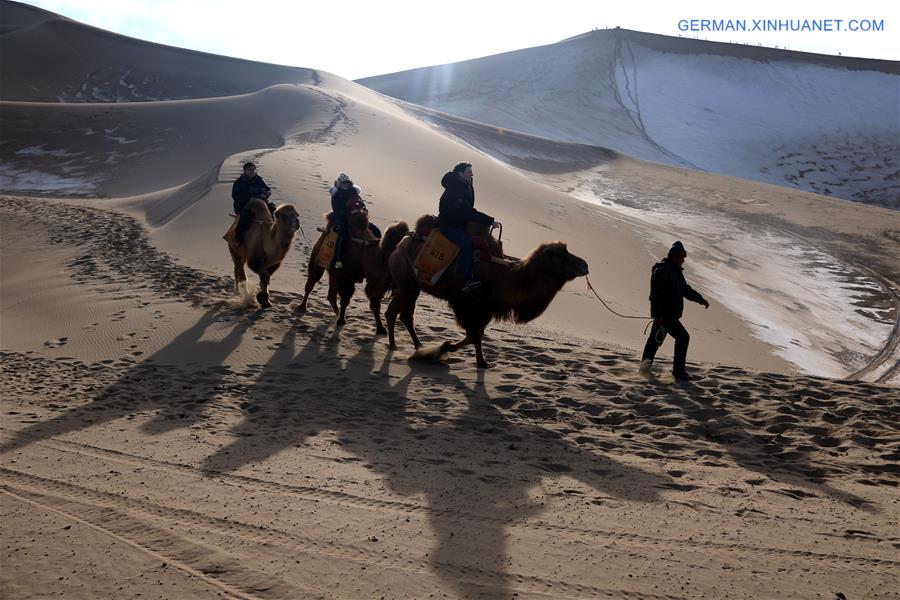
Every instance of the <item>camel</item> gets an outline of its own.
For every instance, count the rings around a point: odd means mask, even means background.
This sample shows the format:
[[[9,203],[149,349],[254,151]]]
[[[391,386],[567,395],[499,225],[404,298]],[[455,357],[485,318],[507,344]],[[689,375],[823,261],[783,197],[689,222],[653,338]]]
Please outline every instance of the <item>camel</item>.
[[[386,313],[390,349],[396,351],[395,326],[398,316],[406,327],[417,350],[422,345],[415,331],[413,316],[420,290],[448,301],[458,324],[465,330],[465,337],[459,342],[443,342],[438,353],[453,352],[469,344],[475,345],[476,363],[479,368],[490,368],[483,354],[482,341],[485,328],[492,319],[523,323],[530,322],[543,313],[566,282],[588,274],[588,265],[584,260],[570,253],[565,243],[558,241],[541,244],[522,260],[500,258],[502,254],[500,243],[491,236],[489,228],[469,223],[469,234],[485,238],[491,254],[497,258],[476,263],[477,274],[484,284],[481,288],[467,294],[460,291],[464,282],[452,267],[434,286],[421,285],[413,270],[414,260],[424,237],[436,224],[435,217],[427,214],[416,223],[416,236],[409,236],[402,240],[387,262],[396,287]]]
[[[260,277],[260,289],[256,296],[257,301],[263,309],[270,307],[268,288],[272,274],[277,270],[291,246],[295,235],[300,227],[299,213],[292,204],[283,204],[276,209],[273,216],[264,200],[255,198],[250,200],[247,206],[253,213],[253,220],[244,237],[244,243],[240,244],[236,241],[234,232],[237,224],[237,218],[224,236],[234,263],[235,283],[235,294],[240,294],[247,279],[244,269],[245,264]]]
[[[375,322],[377,334],[382,335],[387,333],[382,320],[380,307],[383,298],[393,284],[387,264],[387,260],[399,242],[409,231],[408,225],[402,221],[390,226],[380,241],[373,233],[369,225],[367,210],[362,209],[351,213],[348,219],[349,227],[342,269],[329,268],[329,279],[328,300],[338,318],[336,325],[343,326],[346,322],[346,310],[355,291],[356,284],[366,280],[365,290]],[[333,214],[326,215],[327,226],[314,246],[309,259],[304,297],[298,311],[305,311],[310,293],[326,271],[317,264],[318,253],[326,237],[333,227]],[[336,302],[340,295],[340,308]]]

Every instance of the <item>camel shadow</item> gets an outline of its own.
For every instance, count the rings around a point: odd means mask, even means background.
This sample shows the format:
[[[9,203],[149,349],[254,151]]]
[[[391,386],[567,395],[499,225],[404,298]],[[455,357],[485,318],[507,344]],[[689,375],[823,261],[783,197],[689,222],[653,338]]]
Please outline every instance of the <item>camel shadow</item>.
[[[192,326],[177,336],[168,344],[142,362],[130,368],[113,383],[105,388],[87,404],[69,409],[59,415],[32,425],[16,433],[11,440],[0,446],[0,452],[7,452],[21,448],[33,442],[48,439],[142,412],[159,411],[156,416],[141,425],[141,431],[152,434],[160,434],[177,428],[188,427],[203,418],[204,407],[218,395],[217,389],[229,374],[229,368],[222,365],[228,356],[238,347],[245,332],[254,322],[254,318],[239,318],[224,337],[217,341],[201,339],[210,326],[229,315],[213,309],[208,311]],[[202,356],[204,363],[165,364],[175,358],[188,359]]]
[[[831,465],[814,461],[809,451],[811,446],[802,439],[791,448],[791,439],[765,432],[755,431],[742,406],[751,401],[734,395],[730,400],[716,387],[707,388],[691,383],[668,389],[668,393],[651,397],[645,404],[633,406],[637,413],[648,411],[648,415],[655,414],[661,406],[678,411],[684,419],[683,428],[690,440],[705,440],[720,448],[739,466],[749,471],[760,473],[773,482],[806,489],[787,488],[772,491],[797,499],[817,496],[819,492],[839,501],[869,512],[877,511],[870,502],[854,494],[834,488],[826,479],[843,475]],[[695,453],[701,461],[716,467],[723,451],[698,448]],[[763,397],[780,397],[770,389]],[[769,429],[778,431],[776,423],[768,423]],[[797,435],[803,437],[802,427],[797,426]]]
[[[545,507],[533,494],[549,480],[570,479],[569,492],[596,505],[662,501],[661,491],[674,482],[669,477],[650,474],[600,454],[586,452],[557,433],[534,424],[513,421],[497,407],[511,400],[491,398],[481,377],[472,385],[440,365],[410,363],[408,368],[390,360],[390,352],[379,362],[371,348],[364,347],[334,372],[298,380],[282,366],[317,361],[328,345],[315,334],[294,355],[295,332],[289,331],[254,387],[249,390],[244,419],[232,432],[236,438],[203,461],[203,468],[212,476],[262,462],[279,453],[300,447],[323,431],[335,432],[342,451],[379,478],[389,491],[407,498],[423,497],[435,547],[428,555],[433,572],[463,596],[512,596],[513,574],[508,573],[510,527],[541,514]],[[322,389],[322,382],[330,382],[332,394]],[[553,535],[543,530],[535,535]]]

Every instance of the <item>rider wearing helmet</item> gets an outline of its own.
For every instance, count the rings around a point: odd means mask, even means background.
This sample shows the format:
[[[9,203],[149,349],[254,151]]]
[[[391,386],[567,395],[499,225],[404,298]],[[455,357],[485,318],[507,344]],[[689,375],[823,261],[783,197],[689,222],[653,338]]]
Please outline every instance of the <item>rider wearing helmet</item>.
[[[354,184],[347,173],[341,171],[330,190],[334,229],[338,234],[338,239],[335,247],[334,268],[339,269],[343,268],[343,252],[349,227],[348,221],[350,204],[355,201],[362,202],[360,187]]]

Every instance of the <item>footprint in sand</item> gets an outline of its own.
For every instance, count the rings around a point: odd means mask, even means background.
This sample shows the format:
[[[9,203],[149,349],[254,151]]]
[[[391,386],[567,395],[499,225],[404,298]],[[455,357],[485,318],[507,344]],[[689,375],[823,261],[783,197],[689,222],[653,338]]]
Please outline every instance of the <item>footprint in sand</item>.
[[[44,342],[44,347],[50,349],[59,348],[67,344],[68,337],[61,337],[56,339],[47,341]]]

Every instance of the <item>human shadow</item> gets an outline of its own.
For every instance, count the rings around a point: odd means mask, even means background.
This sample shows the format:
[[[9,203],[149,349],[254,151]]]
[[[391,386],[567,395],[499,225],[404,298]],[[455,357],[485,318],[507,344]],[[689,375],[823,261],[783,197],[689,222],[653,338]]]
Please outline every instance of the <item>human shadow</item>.
[[[852,493],[837,489],[827,482],[829,478],[846,476],[846,472],[827,462],[815,459],[815,436],[803,429],[818,430],[811,424],[804,424],[802,411],[786,403],[779,407],[779,415],[773,419],[748,408],[754,401],[750,390],[720,390],[722,382],[712,375],[707,380],[676,386],[649,386],[650,396],[646,402],[632,406],[638,415],[647,416],[649,421],[662,410],[677,411],[684,419],[679,428],[695,447],[694,454],[699,460],[715,466],[724,452],[741,468],[764,475],[769,481],[788,486],[782,489],[770,491],[798,499],[824,494],[831,498],[870,512],[877,510],[870,502]],[[769,389],[764,394],[764,398],[779,398],[778,389]],[[699,441],[707,441],[718,449],[697,447]],[[646,425],[647,421],[635,419],[630,426]],[[764,374],[766,379],[779,380],[778,375]]]
[[[289,331],[273,359],[260,377],[258,391],[249,391],[244,420],[232,431],[236,438],[204,460],[204,469],[213,476],[264,461],[283,451],[302,447],[306,441],[324,431],[335,432],[342,451],[352,454],[356,462],[380,477],[387,489],[404,497],[424,497],[427,517],[434,536],[434,550],[428,555],[433,571],[461,595],[512,595],[513,575],[508,573],[510,527],[542,513],[544,505],[530,493],[549,479],[564,477],[573,480],[567,493],[597,505],[661,501],[661,491],[674,482],[666,476],[654,475],[600,454],[584,451],[558,433],[535,424],[512,420],[497,407],[511,400],[492,398],[483,382],[466,383],[446,367],[410,363],[409,368],[390,363],[390,353],[379,364],[370,348],[363,348],[342,366],[339,373],[324,373],[318,381],[307,372],[302,383],[281,368],[294,344],[294,333]],[[318,360],[319,354],[333,350],[314,335],[288,363]],[[405,371],[401,378],[391,374],[392,367]],[[552,535],[549,528],[535,530],[537,535]],[[296,460],[304,460],[301,449]]]
[[[130,368],[89,402],[70,409],[52,418],[33,424],[17,433],[0,448],[1,453],[21,448],[33,442],[45,440],[140,412],[159,411],[159,413],[140,427],[143,432],[158,434],[180,427],[188,427],[202,418],[204,408],[217,395],[219,387],[229,371],[224,362],[240,343],[243,335],[253,322],[253,318],[238,318],[222,340],[200,340],[209,327],[218,320],[229,317],[213,308],[203,314],[195,324],[175,337],[171,342],[142,362]],[[193,357],[203,363],[166,364],[174,357]]]

